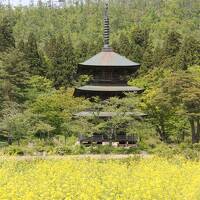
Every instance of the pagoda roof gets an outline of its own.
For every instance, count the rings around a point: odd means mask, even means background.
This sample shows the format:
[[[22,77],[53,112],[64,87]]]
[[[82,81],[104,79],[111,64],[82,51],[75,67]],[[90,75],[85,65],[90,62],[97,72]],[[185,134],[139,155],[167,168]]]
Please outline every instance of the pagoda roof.
[[[102,66],[123,67],[121,66],[130,67],[139,67],[140,65],[141,64],[132,61],[123,56],[119,55],[121,54],[116,53],[110,49],[109,50],[103,49],[102,51],[91,58],[82,63],[78,64],[81,66]]]
[[[96,86],[90,85],[87,85],[77,88],[78,90],[91,91],[104,92],[108,91],[109,92],[132,92],[143,91],[143,89],[137,87],[129,86],[106,86],[108,85],[102,86]]]
[[[85,111],[75,114],[76,117],[90,117],[97,116],[105,118],[108,117],[113,117],[119,115],[117,114],[121,114],[117,112],[96,112],[88,111]],[[138,111],[134,111],[136,112],[128,112],[124,113],[128,116],[130,116],[143,117],[147,115],[143,113]]]

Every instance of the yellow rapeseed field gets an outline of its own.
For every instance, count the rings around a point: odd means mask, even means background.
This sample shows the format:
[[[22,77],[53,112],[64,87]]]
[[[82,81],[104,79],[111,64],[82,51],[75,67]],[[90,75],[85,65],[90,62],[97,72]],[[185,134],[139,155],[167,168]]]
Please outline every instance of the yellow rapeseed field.
[[[195,200],[200,199],[200,162],[190,161],[180,158],[169,159],[156,157],[150,157],[152,158],[138,159],[112,160],[78,159],[48,159],[44,160],[38,159],[33,160],[1,159],[0,162],[0,200],[80,200],[94,200],[98,199],[105,200]]]

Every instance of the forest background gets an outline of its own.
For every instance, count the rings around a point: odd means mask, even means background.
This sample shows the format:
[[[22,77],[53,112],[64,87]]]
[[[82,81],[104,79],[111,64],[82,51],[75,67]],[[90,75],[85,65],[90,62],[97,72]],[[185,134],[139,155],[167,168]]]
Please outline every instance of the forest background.
[[[0,141],[2,152],[12,154],[21,154],[37,152],[58,153],[62,154],[69,153],[108,153],[113,152],[126,153],[144,150],[151,152],[176,151],[180,152],[194,150],[197,154],[199,150],[200,130],[200,33],[199,27],[200,17],[200,5],[198,0],[113,0],[109,0],[109,5],[111,33],[111,45],[115,51],[136,62],[142,63],[138,73],[129,78],[129,84],[144,88],[145,92],[140,95],[128,95],[122,100],[112,97],[107,103],[102,105],[98,100],[92,104],[88,100],[73,97],[73,87],[84,84],[89,78],[85,76],[76,77],[77,64],[84,61],[100,51],[103,45],[103,10],[104,2],[100,0],[88,0],[84,3],[77,1],[62,8],[49,8],[41,3],[36,7],[12,7],[0,6]],[[134,134],[141,138],[137,148],[131,149],[113,149],[109,147],[93,147],[87,148],[74,145],[78,134],[90,135],[94,132],[103,132],[111,127],[120,128],[124,122],[128,122],[126,128],[127,134]],[[105,123],[95,117],[92,121],[85,119],[74,119],[74,114],[90,107],[113,110],[120,114]],[[139,121],[132,118],[120,115],[121,110],[139,109],[148,115],[144,120]]]

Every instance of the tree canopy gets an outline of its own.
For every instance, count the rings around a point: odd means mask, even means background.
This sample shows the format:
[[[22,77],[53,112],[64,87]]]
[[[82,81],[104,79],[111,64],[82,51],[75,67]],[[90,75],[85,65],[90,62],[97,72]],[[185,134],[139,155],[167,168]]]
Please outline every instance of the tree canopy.
[[[141,64],[140,70],[129,78],[129,85],[145,88],[145,92],[139,96],[129,95],[123,100],[116,98],[111,98],[107,103],[101,102],[92,103],[85,99],[73,97],[73,88],[88,81],[90,77],[83,76],[78,78],[76,75],[78,63],[83,62],[101,50],[103,46],[103,18],[102,11],[104,4],[104,0],[88,0],[83,3],[80,1],[72,2],[62,8],[50,8],[41,3],[37,6],[9,8],[5,6],[0,6],[0,124],[9,136],[18,141],[26,138],[51,137],[76,135],[80,132],[89,135],[97,131],[103,131],[112,127],[118,129],[126,124],[126,133],[137,133],[142,138],[156,137],[166,143],[179,143],[188,140],[194,143],[199,142],[200,138],[200,77],[200,47],[199,14],[199,0],[176,0],[172,1],[154,0],[111,0],[109,6],[110,23],[111,31],[110,35],[111,45],[115,51],[132,60]],[[115,111],[117,115],[106,122],[101,120],[96,116],[92,119],[74,119],[74,113],[94,107],[98,108],[105,110]],[[124,113],[137,108],[148,115],[144,121],[136,120],[134,116],[128,116]],[[0,135],[3,134],[0,126]]]

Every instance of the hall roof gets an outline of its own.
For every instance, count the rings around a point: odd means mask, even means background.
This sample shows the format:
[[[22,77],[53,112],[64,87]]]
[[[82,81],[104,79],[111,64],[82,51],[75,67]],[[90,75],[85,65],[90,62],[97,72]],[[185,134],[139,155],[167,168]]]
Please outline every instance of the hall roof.
[[[143,89],[137,87],[129,86],[106,86],[108,85],[104,86],[99,86],[88,85],[80,87],[79,86],[78,90],[91,91],[103,92],[107,91],[112,92],[134,92],[143,91]]]

